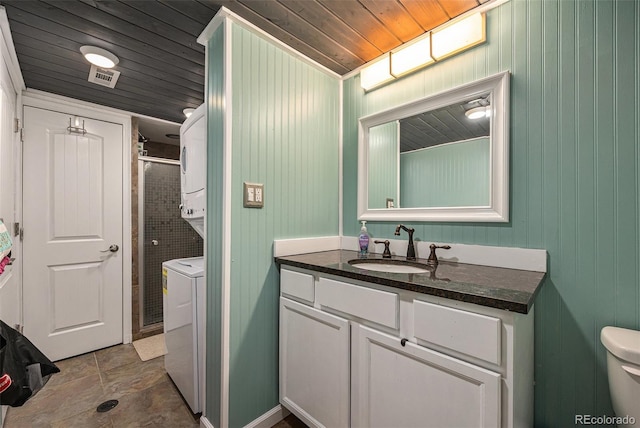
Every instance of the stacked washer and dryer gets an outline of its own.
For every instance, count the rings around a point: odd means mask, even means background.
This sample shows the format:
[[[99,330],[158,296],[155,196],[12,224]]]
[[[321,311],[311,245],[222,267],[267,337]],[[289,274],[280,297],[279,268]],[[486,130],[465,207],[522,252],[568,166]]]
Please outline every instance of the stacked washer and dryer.
[[[194,413],[199,413],[203,411],[205,385],[204,370],[204,359],[206,308],[204,268],[204,257],[194,257],[163,262],[163,318],[165,339],[167,351],[165,355],[165,369]],[[198,233],[204,240],[204,227],[206,168],[206,108],[204,104],[195,110],[180,128],[181,203],[180,207],[182,216]]]

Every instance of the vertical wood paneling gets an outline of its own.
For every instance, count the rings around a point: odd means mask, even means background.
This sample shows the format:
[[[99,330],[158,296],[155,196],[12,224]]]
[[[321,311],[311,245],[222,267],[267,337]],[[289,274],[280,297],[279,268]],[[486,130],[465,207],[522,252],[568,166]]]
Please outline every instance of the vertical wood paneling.
[[[638,323],[640,308],[637,304],[640,291],[638,287],[634,290],[624,286],[637,280],[637,269],[627,260],[638,260],[637,246],[638,228],[638,214],[637,207],[638,195],[637,178],[638,172],[637,153],[640,143],[637,127],[640,115],[636,104],[637,100],[628,95],[635,93],[640,82],[640,72],[637,67],[637,58],[640,54],[640,40],[637,33],[640,11],[636,2],[619,2],[616,6],[617,26],[615,60],[615,79],[616,85],[615,110],[618,114],[615,119],[614,132],[616,174],[615,178],[616,234],[618,238],[615,245],[617,281],[621,286],[617,290],[616,323]],[[628,53],[636,51],[636,58]]]
[[[596,285],[594,280],[597,247],[595,239],[596,221],[596,196],[595,189],[596,179],[595,136],[596,128],[595,119],[596,111],[593,107],[596,101],[594,88],[596,87],[594,54],[595,40],[595,2],[580,2],[577,13],[578,48],[576,52],[577,75],[576,80],[579,89],[576,94],[575,103],[577,114],[577,189],[578,207],[576,226],[579,231],[577,242],[577,255],[579,266],[573,288],[574,292],[571,300],[566,300],[569,311],[573,314],[573,324],[567,323],[567,328],[573,329],[573,334],[568,338],[567,345],[572,345],[572,352],[578,355],[589,355],[590,346],[598,343],[593,340],[595,335],[590,331],[593,327],[593,313],[597,302],[593,299]],[[594,372],[591,368],[593,361],[585,358],[579,358],[571,369],[573,389],[581,392],[576,394],[572,403],[567,403],[567,408],[581,415],[594,406]],[[608,222],[616,220],[608,218]]]
[[[488,206],[490,197],[489,188],[490,143],[488,138],[477,139],[431,147],[425,149],[402,153],[400,157],[400,184],[401,208],[423,207],[480,206]],[[438,188],[437,192],[431,191]]]
[[[543,118],[543,137],[545,142],[543,156],[544,167],[543,182],[543,198],[549,202],[544,205],[542,224],[543,242],[542,247],[559,249],[559,230],[562,188],[558,184],[563,174],[561,139],[560,129],[565,126],[562,119],[561,98],[558,89],[561,77],[560,67],[564,51],[559,43],[560,31],[560,8],[558,2],[545,2],[544,6],[543,19],[545,31],[542,37],[544,57],[542,62],[543,78],[542,88],[544,101]],[[548,415],[555,415],[559,412],[560,395],[554,379],[559,379],[562,372],[561,364],[546,364],[544,368],[545,377],[541,377],[541,361],[553,361],[558,359],[562,349],[562,334],[546,335],[546,340],[542,341],[537,339],[535,343],[536,380],[539,384],[536,388],[537,394],[541,391],[549,397],[542,402],[537,400],[536,423],[542,426],[552,426],[553,422]],[[545,308],[545,316],[541,315],[540,309],[536,309],[536,327],[537,331],[554,330],[560,325],[561,301],[550,279],[543,287],[536,304],[537,308]],[[554,257],[548,257],[548,272],[557,279],[563,264],[557,251]]]
[[[608,292],[612,279],[616,277],[617,270],[615,264],[615,238],[616,221],[615,216],[617,196],[615,186],[616,165],[614,140],[609,135],[610,130],[614,128],[614,97],[615,89],[611,77],[615,72],[614,49],[615,44],[613,11],[615,5],[611,2],[596,3],[597,13],[595,40],[598,56],[595,73],[597,83],[595,95],[597,104],[602,108],[595,121],[596,145],[596,170],[597,196],[596,211],[597,225],[595,236],[597,248],[610,248],[611,251],[598,251],[597,259],[595,299],[598,303],[594,309],[604,324],[615,324],[615,294]],[[604,413],[608,409],[603,404],[607,402],[606,351],[601,347],[596,353],[598,360],[593,387],[596,395],[595,399],[597,412]],[[611,219],[611,221],[601,221],[604,219]],[[594,337],[596,343],[599,337]]]
[[[368,187],[369,191],[368,204],[369,209],[386,208],[386,198],[394,199],[395,206],[399,206],[398,192],[399,136],[398,121],[391,122],[373,127],[369,131],[369,159],[368,163],[370,172],[368,176]]]
[[[447,224],[415,223],[416,237],[422,240],[536,248],[545,248],[549,254],[548,276],[536,302],[535,362],[535,426],[573,426],[575,414],[612,415],[606,372],[605,352],[599,338],[601,327],[611,324],[640,330],[640,275],[637,261],[640,255],[640,4],[622,0],[514,0],[488,12],[487,43],[367,94],[360,90],[358,75],[345,82],[344,117],[344,234],[356,237],[358,233],[355,205],[356,188],[357,132],[354,127],[359,117],[398,105],[506,69],[511,70],[511,221],[507,224]],[[368,222],[368,231],[377,238],[393,238],[393,224]]]
[[[640,137],[640,85],[636,79],[634,84],[635,94],[635,103],[634,107],[635,117],[635,122],[633,132],[633,140],[636,141],[635,149],[636,169],[636,189],[640,189],[640,146],[637,142]],[[640,197],[636,196],[636,212],[635,214],[636,222],[635,226],[636,236],[640,235]],[[640,51],[640,25],[635,25],[635,46],[636,52]],[[636,307],[636,323],[640,325],[640,291],[638,291],[636,297],[637,304]],[[636,2],[633,14],[637,17],[636,22],[640,20],[640,6]],[[635,256],[637,259],[640,254],[640,239],[637,239],[635,247]],[[635,56],[635,70],[640,70],[640,53]],[[640,278],[640,264],[636,264],[636,279]]]
[[[535,60],[542,57],[543,47],[543,39],[539,33],[540,29],[543,28],[543,10],[544,2],[528,2],[526,35],[528,43],[526,66],[528,75],[526,80],[528,109],[527,113],[526,130],[528,142],[525,161],[529,170],[527,176],[527,202],[525,209],[528,217],[527,226],[527,240],[530,246],[537,248],[542,247],[542,224],[543,206],[539,202],[542,198],[544,173],[543,168],[543,113],[544,109],[543,94],[543,84],[544,74],[542,73],[544,61]]]
[[[223,251],[224,224],[223,219],[224,196],[223,192],[224,176],[224,125],[225,113],[224,62],[224,27],[220,26],[208,42],[207,51],[208,60],[207,93],[208,104],[207,109],[207,214],[206,264],[207,272],[206,278],[207,286],[206,371],[206,417],[216,427],[221,426],[221,401],[222,381],[220,368],[222,359],[222,344],[221,327],[222,323]]]
[[[518,221],[518,227],[514,228],[511,235],[504,244],[513,246],[517,242],[527,242],[527,226],[528,222],[527,203],[528,199],[526,179],[528,170],[527,156],[528,140],[527,127],[528,111],[530,107],[528,96],[527,83],[529,72],[527,61],[528,57],[528,47],[527,43],[529,36],[527,14],[528,2],[516,1],[511,4],[513,25],[512,29],[513,49],[512,62],[509,67],[512,73],[511,100],[511,129],[510,152],[512,172],[518,171],[519,173],[512,173],[510,186],[514,197],[511,198],[511,214],[513,221]],[[519,139],[519,144],[514,144],[513,138],[517,134]]]
[[[339,88],[337,79],[321,72],[235,23],[232,27],[232,172],[231,315],[230,338],[230,426],[243,426],[278,405],[278,307],[279,277],[273,261],[272,247],[274,239],[338,234],[338,137]],[[242,208],[242,182],[264,183],[264,207],[260,209]]]

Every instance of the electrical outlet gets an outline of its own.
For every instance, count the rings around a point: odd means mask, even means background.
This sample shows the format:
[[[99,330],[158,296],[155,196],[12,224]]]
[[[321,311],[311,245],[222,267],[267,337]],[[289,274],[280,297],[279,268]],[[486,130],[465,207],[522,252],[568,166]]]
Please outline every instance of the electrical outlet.
[[[243,206],[246,208],[262,208],[264,203],[263,199],[264,195],[263,188],[263,184],[255,183],[243,182],[243,190],[244,194],[243,201]]]

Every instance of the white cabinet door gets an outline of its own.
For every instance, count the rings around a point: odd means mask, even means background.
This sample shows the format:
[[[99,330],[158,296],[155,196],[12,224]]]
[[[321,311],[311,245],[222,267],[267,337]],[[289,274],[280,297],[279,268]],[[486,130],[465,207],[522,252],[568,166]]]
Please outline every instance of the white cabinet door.
[[[411,427],[457,427],[499,427],[501,422],[500,413],[500,390],[501,378],[498,374],[414,344],[407,341],[403,347],[400,339],[354,323],[352,327],[353,342],[352,359],[352,427],[406,428]]]
[[[281,297],[280,302],[280,402],[302,420],[310,426],[338,428],[349,426],[349,388],[350,384],[349,367],[349,322],[343,319]]]

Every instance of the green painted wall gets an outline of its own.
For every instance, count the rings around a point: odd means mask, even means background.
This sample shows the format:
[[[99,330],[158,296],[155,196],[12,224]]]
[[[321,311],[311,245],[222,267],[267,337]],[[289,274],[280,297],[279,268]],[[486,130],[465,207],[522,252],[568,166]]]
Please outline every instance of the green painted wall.
[[[488,206],[490,201],[490,179],[489,175],[490,157],[490,142],[486,136],[476,139],[436,146],[424,149],[401,153],[400,158],[400,184],[401,208],[421,207],[483,206]]]
[[[370,209],[377,208],[386,208],[386,198],[394,199],[394,203],[397,207],[398,201],[398,168],[399,160],[398,121],[392,122],[372,127],[369,132],[369,159],[368,164],[371,172],[368,177],[368,185],[369,191],[368,206]]]
[[[273,261],[273,239],[338,235],[339,210],[339,80],[311,66],[240,26],[232,24],[232,140],[232,206],[230,356],[230,427],[243,426],[278,405],[278,315],[279,273]],[[264,209],[243,208],[243,181],[264,184]]]
[[[222,26],[217,29],[208,43],[207,49],[208,55],[207,97],[209,101],[207,115],[207,199],[206,280],[207,292],[206,363],[206,417],[216,427],[220,427],[221,373],[221,342],[222,276],[218,273],[222,272],[223,254],[222,238],[224,229],[222,218],[223,194],[223,127],[225,110],[224,93],[224,30]]]
[[[612,415],[606,372],[606,353],[599,340],[600,329],[607,324],[640,329],[640,223],[640,2],[621,0],[513,0],[487,12],[487,43],[364,95],[357,76],[344,82],[344,235],[357,236],[359,231],[356,212],[357,118],[504,70],[511,70],[510,194],[511,222],[504,224],[413,223],[416,238],[428,241],[539,248],[548,250],[548,277],[537,299],[535,317],[535,425],[543,427],[574,426],[574,414]],[[367,222],[369,233],[376,238],[393,238],[393,223]]]

